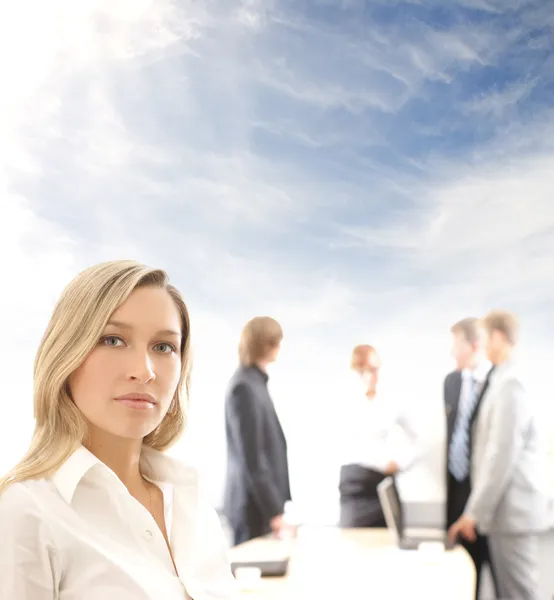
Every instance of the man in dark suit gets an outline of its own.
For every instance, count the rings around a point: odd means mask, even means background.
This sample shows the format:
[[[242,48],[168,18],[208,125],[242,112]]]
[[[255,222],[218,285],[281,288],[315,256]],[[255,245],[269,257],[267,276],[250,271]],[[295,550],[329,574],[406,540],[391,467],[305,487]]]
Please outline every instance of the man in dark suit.
[[[470,471],[471,455],[471,426],[481,400],[486,390],[490,373],[487,365],[480,362],[479,320],[475,318],[467,318],[458,322],[451,328],[452,340],[452,354],[456,362],[457,369],[446,376],[444,383],[444,397],[447,422],[447,487],[446,520],[448,529],[462,515],[471,491]],[[477,578],[476,583],[476,598],[478,598],[483,567],[487,562],[492,574],[487,538],[479,534],[474,542],[461,538],[460,543],[466,548],[475,564]]]
[[[288,526],[283,519],[285,503],[291,499],[286,440],[267,386],[268,381],[267,366],[276,360],[283,335],[281,328],[277,322],[269,317],[256,317],[247,323],[243,330],[239,346],[240,365],[230,381],[226,395],[225,410],[227,449],[227,470],[224,497],[224,512],[233,531],[234,545],[271,533],[281,536]]]

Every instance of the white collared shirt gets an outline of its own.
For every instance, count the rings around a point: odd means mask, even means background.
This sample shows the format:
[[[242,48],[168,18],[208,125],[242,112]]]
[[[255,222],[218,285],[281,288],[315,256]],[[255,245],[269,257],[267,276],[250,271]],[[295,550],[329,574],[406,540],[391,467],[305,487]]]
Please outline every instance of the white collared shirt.
[[[415,423],[414,415],[408,412],[404,406],[392,397],[377,393],[373,399],[368,399],[364,394],[356,374],[346,388],[345,399],[340,408],[340,418],[342,422],[341,443],[341,465],[356,464],[383,472],[391,461],[396,462],[402,471],[408,468],[420,454],[421,448],[419,429]]]
[[[62,466],[51,478],[13,484],[0,496],[0,598],[19,600],[207,600],[228,600],[235,598],[236,584],[230,569],[222,529],[216,512],[203,503],[200,497],[196,471],[157,451],[144,447],[141,459],[141,470],[144,476],[162,489],[168,535],[178,574],[176,574],[166,542],[150,513],[131,495],[115,473],[82,446]]]

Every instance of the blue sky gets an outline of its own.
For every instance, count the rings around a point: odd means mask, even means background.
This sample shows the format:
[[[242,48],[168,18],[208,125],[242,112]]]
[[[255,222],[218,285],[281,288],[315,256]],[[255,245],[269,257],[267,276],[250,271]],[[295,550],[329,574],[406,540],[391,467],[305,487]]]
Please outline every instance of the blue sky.
[[[255,314],[271,314],[283,322],[287,340],[272,379],[297,466],[297,489],[301,489],[303,427],[321,417],[313,442],[318,452],[327,447],[349,349],[359,341],[373,342],[381,349],[390,384],[411,401],[424,403],[439,421],[440,383],[449,367],[448,328],[454,320],[495,307],[517,310],[525,325],[522,358],[544,408],[549,404],[542,387],[553,355],[554,245],[554,14],[547,0],[371,1],[360,0],[203,2],[128,0],[76,2],[27,0],[0,10],[0,60],[4,91],[0,100],[0,250],[5,286],[1,325],[9,342],[0,354],[7,372],[14,373],[6,393],[17,396],[18,444],[25,446],[30,420],[30,372],[33,355],[52,305],[64,284],[80,269],[99,260],[131,257],[166,268],[191,305],[196,333],[195,395],[191,412],[191,447],[216,488],[221,474],[221,427],[216,419],[227,378],[234,367],[237,335],[243,322]]]

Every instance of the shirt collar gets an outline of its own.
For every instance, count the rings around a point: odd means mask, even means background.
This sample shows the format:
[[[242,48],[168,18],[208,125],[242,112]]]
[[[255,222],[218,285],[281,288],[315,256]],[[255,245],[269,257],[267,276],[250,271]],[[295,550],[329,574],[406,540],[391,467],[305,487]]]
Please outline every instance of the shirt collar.
[[[268,373],[259,368],[257,365],[252,365],[246,369],[249,369],[263,379],[264,382],[267,383],[269,379],[269,377]]]
[[[54,474],[51,479],[66,502],[70,504],[77,488],[88,473],[95,469],[102,470],[108,477],[112,476],[119,485],[123,485],[115,473],[84,446],[80,446],[62,465]],[[183,464],[167,455],[149,447],[143,445],[140,462],[141,471],[149,480],[176,485],[196,485],[198,481],[196,470]]]
[[[482,383],[485,379],[491,367],[491,365],[487,362],[480,362],[473,371],[468,368],[462,369],[462,377],[464,379],[473,377],[478,383]]]
[[[196,485],[198,482],[198,473],[196,469],[191,466],[187,465],[163,452],[151,448],[143,445],[141,457],[141,469],[144,475],[151,478],[154,481],[176,485]]]
[[[499,364],[494,367],[494,373],[495,377],[505,372],[510,370],[515,367],[515,362],[513,358],[509,358],[509,359]]]

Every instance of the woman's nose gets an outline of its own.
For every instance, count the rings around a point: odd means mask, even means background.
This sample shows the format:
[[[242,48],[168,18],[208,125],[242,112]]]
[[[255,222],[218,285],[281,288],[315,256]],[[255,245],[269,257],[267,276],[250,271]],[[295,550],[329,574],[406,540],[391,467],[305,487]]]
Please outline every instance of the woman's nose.
[[[137,381],[142,384],[146,384],[155,378],[154,366],[151,357],[147,351],[142,350],[133,353],[129,373],[131,379]]]

